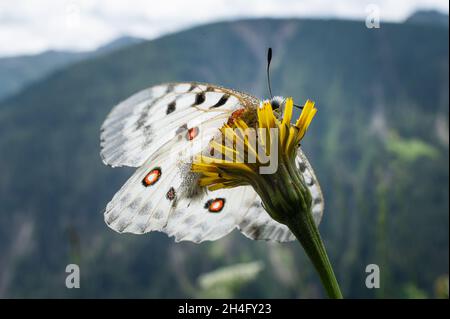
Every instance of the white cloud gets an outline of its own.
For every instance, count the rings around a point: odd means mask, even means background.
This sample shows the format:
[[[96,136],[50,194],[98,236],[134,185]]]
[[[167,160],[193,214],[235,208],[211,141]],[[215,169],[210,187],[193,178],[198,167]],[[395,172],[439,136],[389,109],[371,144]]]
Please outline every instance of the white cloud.
[[[92,49],[123,34],[152,38],[190,26],[219,20],[249,17],[328,17],[364,19],[366,14],[365,7],[372,2],[380,7],[382,21],[401,21],[418,8],[435,9],[448,13],[449,2],[441,0],[350,0],[343,1],[327,0],[193,0],[165,0],[161,1],[135,0],[47,0],[34,1],[28,0],[0,0],[0,55],[9,55],[38,52],[49,49],[84,50]]]

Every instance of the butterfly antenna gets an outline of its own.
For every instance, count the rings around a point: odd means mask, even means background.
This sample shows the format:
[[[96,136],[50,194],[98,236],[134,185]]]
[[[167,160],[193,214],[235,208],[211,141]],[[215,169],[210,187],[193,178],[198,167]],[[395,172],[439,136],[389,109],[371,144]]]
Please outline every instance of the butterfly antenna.
[[[273,98],[271,87],[270,74],[270,65],[272,57],[272,48],[269,47],[267,55],[267,75],[268,87],[269,93],[271,98]]]
[[[269,47],[267,55],[267,74],[268,88],[271,99],[273,98],[273,96],[271,88],[270,73],[270,65],[272,57],[272,49],[273,48]],[[294,104],[294,106],[300,109],[303,109],[303,106],[301,106]]]

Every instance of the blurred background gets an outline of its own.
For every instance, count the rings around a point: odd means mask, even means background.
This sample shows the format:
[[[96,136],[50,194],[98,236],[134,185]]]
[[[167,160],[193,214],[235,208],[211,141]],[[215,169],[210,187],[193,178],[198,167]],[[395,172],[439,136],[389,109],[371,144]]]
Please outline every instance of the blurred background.
[[[196,1],[167,0],[161,3],[145,1],[46,0],[38,2],[0,0],[0,297],[116,298],[121,297],[156,298],[179,297],[315,298],[324,296],[319,280],[298,243],[278,244],[248,240],[237,231],[219,241],[199,244],[175,243],[163,233],[151,233],[141,236],[116,234],[104,224],[102,212],[107,203],[132,173],[133,169],[105,167],[99,157],[99,128],[112,106],[140,89],[165,81],[205,81],[244,91],[262,98],[267,96],[265,69],[267,47],[273,47],[272,88],[276,95],[291,96],[300,104],[308,98],[315,100],[319,111],[304,142],[304,149],[316,171],[326,199],[325,214],[320,229],[345,296],[353,298],[448,298],[449,244],[449,7],[448,1],[355,1],[310,0],[226,1],[222,0]],[[81,271],[81,289],[66,289],[66,264],[77,263]],[[381,288],[368,290],[365,285],[367,264],[378,264],[381,271]]]

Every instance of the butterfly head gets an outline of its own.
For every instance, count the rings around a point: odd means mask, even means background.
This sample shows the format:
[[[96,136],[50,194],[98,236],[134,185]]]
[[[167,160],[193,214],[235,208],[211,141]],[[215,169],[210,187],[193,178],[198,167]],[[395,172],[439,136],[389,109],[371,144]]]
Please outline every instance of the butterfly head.
[[[283,106],[285,102],[285,99],[283,97],[279,96],[275,96],[271,98],[270,102],[273,110],[277,110],[279,111],[283,109]]]
[[[280,119],[283,113],[283,111],[285,107],[285,103],[286,99],[283,97],[279,96],[275,96],[270,99],[265,100],[260,103],[260,107],[263,107],[263,104],[267,102],[269,102],[271,106],[275,116],[279,119]]]

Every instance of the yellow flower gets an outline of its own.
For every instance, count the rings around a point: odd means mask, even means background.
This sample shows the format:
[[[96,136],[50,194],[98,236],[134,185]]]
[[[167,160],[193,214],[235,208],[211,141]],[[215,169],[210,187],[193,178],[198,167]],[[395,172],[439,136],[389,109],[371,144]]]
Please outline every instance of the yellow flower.
[[[245,123],[245,114],[237,119],[231,124],[226,124],[220,129],[223,139],[220,143],[214,139],[210,144],[217,156],[209,156],[201,153],[193,159],[192,172],[201,173],[200,186],[205,186],[212,190],[247,185],[253,185],[261,179],[260,168],[265,166],[268,157],[274,159],[281,163],[285,161],[293,161],[300,142],[304,136],[317,110],[314,106],[314,102],[308,100],[305,104],[300,116],[293,126],[291,122],[294,104],[292,98],[288,98],[285,103],[283,119],[279,120],[273,110],[270,101],[265,101],[257,110],[256,134],[249,134],[249,130],[252,123]],[[277,147],[276,158],[271,157],[275,151],[273,147]],[[243,147],[235,147],[239,144]],[[255,159],[250,162],[250,158]]]

